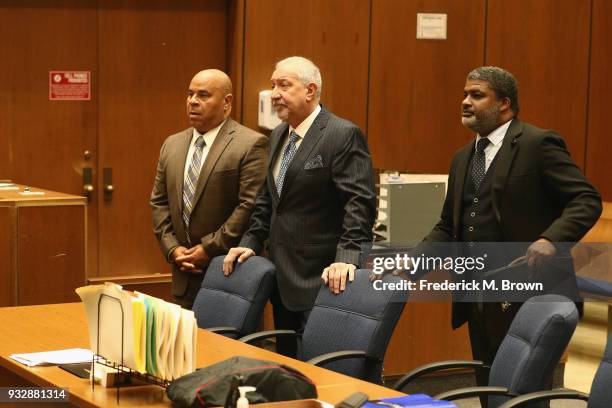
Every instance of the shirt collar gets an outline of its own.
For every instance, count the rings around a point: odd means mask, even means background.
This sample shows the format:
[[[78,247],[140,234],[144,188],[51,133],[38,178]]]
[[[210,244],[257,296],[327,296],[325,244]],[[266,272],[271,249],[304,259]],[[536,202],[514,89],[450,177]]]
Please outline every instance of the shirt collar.
[[[321,111],[321,106],[317,104],[315,110],[294,129],[292,126],[289,126],[289,134],[293,131],[297,133],[300,138],[303,138],[307,133],[316,118]]]
[[[510,120],[500,126],[490,133],[487,137],[491,143],[491,145],[496,146],[500,145],[503,141],[505,135],[512,121]],[[479,140],[484,137],[477,135],[476,140],[476,145]]]
[[[191,145],[194,145],[199,136],[203,136],[206,146],[212,146],[221,128],[225,123],[227,119],[223,121],[217,126],[209,130],[202,135],[197,129],[193,128],[193,134],[191,142]]]

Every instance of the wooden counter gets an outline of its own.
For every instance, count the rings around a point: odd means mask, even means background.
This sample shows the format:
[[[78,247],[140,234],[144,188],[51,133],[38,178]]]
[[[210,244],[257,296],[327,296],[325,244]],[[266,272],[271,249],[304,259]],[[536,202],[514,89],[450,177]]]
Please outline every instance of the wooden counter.
[[[79,300],[73,290],[86,283],[86,199],[82,197],[30,187],[28,192],[25,186],[17,184],[10,188],[0,187],[0,306],[60,303]]]

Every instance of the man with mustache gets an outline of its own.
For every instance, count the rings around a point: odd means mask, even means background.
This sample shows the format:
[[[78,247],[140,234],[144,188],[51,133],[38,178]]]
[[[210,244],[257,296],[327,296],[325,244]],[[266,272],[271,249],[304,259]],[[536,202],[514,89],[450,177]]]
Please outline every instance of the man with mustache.
[[[528,265],[538,266],[555,256],[559,250],[555,243],[569,243],[579,241],[598,219],[602,209],[600,195],[586,179],[571,158],[562,138],[553,131],[540,129],[519,120],[518,88],[514,76],[506,70],[496,67],[480,67],[470,72],[467,77],[461,109],[463,125],[476,133],[476,139],[455,153],[450,169],[447,194],[440,220],[424,240],[430,242],[531,242],[526,254]],[[473,358],[491,364],[519,306],[505,303],[454,303],[452,319],[453,329],[468,321]],[[478,385],[486,385],[488,381],[486,372],[477,372]],[[486,406],[486,397],[482,402]]]
[[[270,137],[271,153],[266,184],[262,194],[258,197],[248,230],[237,248],[233,248],[225,258],[224,271],[230,275],[235,261],[242,262],[262,250],[265,241],[269,239],[269,254],[277,269],[277,288],[272,296],[275,328],[302,331],[321,285],[321,277],[334,293],[340,293],[353,278],[355,269],[360,263],[361,245],[371,242],[375,211],[375,195],[371,159],[364,136],[357,126],[336,116],[319,104],[322,83],[319,69],[310,61],[301,57],[290,57],[278,62],[271,79],[273,106],[283,123],[273,130]],[[296,356],[295,341],[278,338],[276,351],[289,356]]]
[[[191,127],[167,138],[161,149],[154,185],[150,200],[152,209],[154,232],[159,242],[163,255],[172,265],[172,293],[177,303],[186,308],[191,308],[203,280],[203,272],[211,258],[225,253],[238,243],[248,224],[256,197],[264,181],[268,149],[268,141],[266,137],[239,124],[230,118],[233,97],[231,79],[223,72],[213,68],[197,73],[190,83],[186,101],[186,108]]]

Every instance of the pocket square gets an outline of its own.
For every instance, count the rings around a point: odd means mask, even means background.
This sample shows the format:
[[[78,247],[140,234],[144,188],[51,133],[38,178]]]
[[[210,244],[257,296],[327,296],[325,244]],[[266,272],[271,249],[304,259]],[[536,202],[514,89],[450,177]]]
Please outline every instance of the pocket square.
[[[304,168],[305,170],[312,169],[320,168],[324,167],[324,166],[321,154],[317,154],[317,155],[313,157],[305,164]]]

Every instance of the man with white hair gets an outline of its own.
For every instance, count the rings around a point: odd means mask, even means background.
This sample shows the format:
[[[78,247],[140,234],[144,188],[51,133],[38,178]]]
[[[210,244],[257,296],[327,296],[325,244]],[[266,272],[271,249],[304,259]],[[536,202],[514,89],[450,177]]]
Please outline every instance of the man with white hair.
[[[231,273],[234,261],[243,262],[249,257],[262,251],[265,241],[269,239],[269,254],[277,269],[277,288],[272,297],[275,325],[277,329],[290,329],[302,331],[321,285],[321,279],[335,293],[340,293],[353,278],[355,269],[359,265],[362,245],[372,241],[372,228],[375,217],[375,193],[371,159],[364,136],[356,125],[333,114],[319,104],[322,84],[319,69],[308,59],[301,57],[290,57],[278,62],[271,78],[273,106],[283,123],[273,130],[270,137],[271,152],[265,188],[256,201],[249,228],[241,240],[239,247],[231,249],[225,259],[224,270],[227,275]],[[278,338],[276,350],[285,355],[295,356],[295,345]]]

